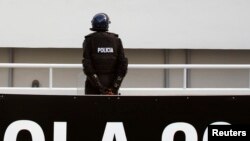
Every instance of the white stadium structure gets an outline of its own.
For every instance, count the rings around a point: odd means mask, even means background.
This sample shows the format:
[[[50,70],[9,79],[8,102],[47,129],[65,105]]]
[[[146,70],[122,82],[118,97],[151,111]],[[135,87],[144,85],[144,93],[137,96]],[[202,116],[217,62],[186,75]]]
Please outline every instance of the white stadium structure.
[[[1,19],[0,28],[0,93],[11,94],[59,94],[74,95],[83,94],[85,76],[82,71],[81,61],[82,57],[82,44],[85,35],[90,34],[91,19],[96,13],[103,12],[107,13],[111,18],[110,32],[118,33],[122,39],[126,54],[129,60],[129,71],[122,85],[121,95],[228,95],[232,94],[249,95],[250,91],[250,6],[250,1],[242,0],[205,0],[201,1],[193,0],[188,1],[184,0],[135,0],[131,1],[111,0],[106,1],[88,0],[0,0],[0,15]],[[39,88],[31,88],[32,80],[37,80],[41,83]]]

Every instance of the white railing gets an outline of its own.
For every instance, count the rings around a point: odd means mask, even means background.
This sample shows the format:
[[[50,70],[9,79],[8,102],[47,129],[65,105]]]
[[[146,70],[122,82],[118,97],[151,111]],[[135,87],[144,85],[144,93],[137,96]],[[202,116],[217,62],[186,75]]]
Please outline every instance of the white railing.
[[[250,70],[250,65],[242,64],[129,64],[129,69],[183,69],[183,88],[181,89],[186,89],[187,87],[187,70],[190,69],[246,69]],[[60,68],[77,68],[81,69],[82,68],[82,64],[36,64],[18,63],[0,63],[0,68],[48,68],[49,70],[49,89],[54,89],[53,86],[53,69]],[[143,90],[147,91],[151,89],[147,88],[126,88],[129,90]],[[249,91],[250,85],[250,72],[249,75],[249,88],[245,88],[241,90],[245,90]],[[174,89],[168,88],[157,88],[154,90],[158,90],[168,89],[172,90]],[[233,89],[227,89],[230,91]],[[55,89],[59,89],[61,88],[57,88]],[[218,90],[220,90],[221,89],[216,89]],[[215,89],[211,89],[214,90],[216,90]],[[43,89],[42,87],[41,90]],[[187,88],[190,89],[192,88]]]
[[[53,69],[60,68],[82,68],[82,65],[78,64],[34,64],[18,63],[0,63],[0,68],[48,68],[49,70],[49,88],[53,88]]]

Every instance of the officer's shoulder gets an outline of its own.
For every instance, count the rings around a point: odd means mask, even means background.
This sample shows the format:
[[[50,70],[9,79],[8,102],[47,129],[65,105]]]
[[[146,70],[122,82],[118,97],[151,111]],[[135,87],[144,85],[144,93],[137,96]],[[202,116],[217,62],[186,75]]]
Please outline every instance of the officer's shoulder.
[[[91,33],[87,35],[86,34],[85,39],[90,37],[94,35],[94,33]]]
[[[106,32],[112,36],[117,37],[118,39],[119,35],[115,33],[108,32]]]

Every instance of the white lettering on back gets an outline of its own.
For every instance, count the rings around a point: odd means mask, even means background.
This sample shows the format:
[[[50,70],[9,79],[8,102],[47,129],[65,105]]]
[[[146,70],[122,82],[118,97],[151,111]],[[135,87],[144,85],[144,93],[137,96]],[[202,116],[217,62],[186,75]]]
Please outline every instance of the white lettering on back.
[[[112,47],[98,47],[97,49],[97,53],[114,53],[114,51]]]

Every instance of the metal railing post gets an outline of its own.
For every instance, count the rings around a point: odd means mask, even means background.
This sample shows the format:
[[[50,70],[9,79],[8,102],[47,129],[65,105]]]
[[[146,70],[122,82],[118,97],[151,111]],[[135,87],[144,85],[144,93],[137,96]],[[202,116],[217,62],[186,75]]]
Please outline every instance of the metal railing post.
[[[51,67],[49,67],[49,88],[53,88],[53,68]]]
[[[183,87],[184,89],[187,88],[187,68],[184,68],[183,71]]]
[[[248,69],[249,71],[249,89],[250,87],[250,69]]]

